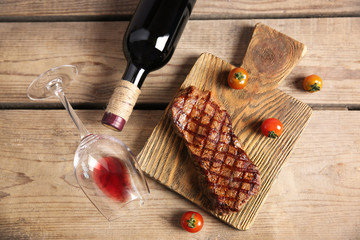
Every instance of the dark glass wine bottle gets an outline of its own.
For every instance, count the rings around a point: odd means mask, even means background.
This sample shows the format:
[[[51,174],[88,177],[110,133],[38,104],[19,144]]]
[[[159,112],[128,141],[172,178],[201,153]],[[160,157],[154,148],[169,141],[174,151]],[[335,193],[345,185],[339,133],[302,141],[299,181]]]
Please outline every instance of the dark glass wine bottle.
[[[162,67],[170,60],[195,4],[196,0],[141,0],[129,24],[123,40],[123,49],[127,62],[127,66],[119,85],[115,90],[110,100],[102,120],[103,124],[115,130],[121,131],[129,117],[140,93],[140,89],[148,73]]]

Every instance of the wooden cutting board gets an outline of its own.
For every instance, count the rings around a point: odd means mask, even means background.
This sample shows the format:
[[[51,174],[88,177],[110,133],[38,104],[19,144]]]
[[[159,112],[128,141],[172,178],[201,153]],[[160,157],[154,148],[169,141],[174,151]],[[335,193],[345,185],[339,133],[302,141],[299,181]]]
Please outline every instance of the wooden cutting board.
[[[234,90],[227,86],[227,75],[234,66],[223,60],[209,53],[202,54],[194,65],[180,89],[193,85],[202,90],[211,90],[225,106],[231,117],[234,131],[242,142],[246,151],[250,158],[259,168],[262,180],[262,185],[259,193],[248,201],[239,212],[224,216],[219,216],[208,210],[209,202],[203,192],[202,187],[198,180],[194,165],[181,138],[174,133],[169,117],[167,116],[169,107],[165,110],[164,115],[152,133],[138,157],[141,168],[150,176],[216,216],[223,221],[240,230],[247,230],[253,222],[258,211],[265,199],[274,181],[311,116],[311,108],[305,104],[277,89],[278,83],[288,75],[293,68],[300,60],[304,54],[306,49],[303,44],[262,24],[257,24],[242,64],[249,74],[248,86],[241,90]],[[264,119],[274,117],[280,119],[284,126],[284,133],[277,139],[268,138],[262,135],[260,129],[261,123]]]

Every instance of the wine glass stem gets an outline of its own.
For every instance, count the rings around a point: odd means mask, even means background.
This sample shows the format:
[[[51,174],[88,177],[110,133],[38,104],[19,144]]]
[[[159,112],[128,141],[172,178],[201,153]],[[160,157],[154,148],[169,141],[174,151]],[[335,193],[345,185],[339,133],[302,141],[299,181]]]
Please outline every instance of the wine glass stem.
[[[77,115],[67,99],[61,87],[54,91],[55,95],[59,98],[62,103],[73,121],[78,129],[79,130],[81,139],[82,139],[88,135],[90,134],[83,124],[80,119]]]

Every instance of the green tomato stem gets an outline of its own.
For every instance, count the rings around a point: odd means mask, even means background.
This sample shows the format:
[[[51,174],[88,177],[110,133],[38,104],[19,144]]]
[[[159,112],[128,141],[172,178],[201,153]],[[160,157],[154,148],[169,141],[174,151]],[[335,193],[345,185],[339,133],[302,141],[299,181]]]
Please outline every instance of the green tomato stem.
[[[196,215],[194,214],[193,213],[191,217],[188,221],[187,219],[188,225],[190,228],[195,228],[195,225],[196,221],[194,217]]]
[[[240,72],[236,73],[235,74],[235,78],[239,80],[241,80],[245,78],[245,76]]]
[[[311,87],[310,90],[311,92],[315,92],[320,90],[320,87],[316,82],[312,85],[309,86]]]
[[[278,136],[274,131],[270,131],[268,135],[268,137],[275,138],[279,137]]]

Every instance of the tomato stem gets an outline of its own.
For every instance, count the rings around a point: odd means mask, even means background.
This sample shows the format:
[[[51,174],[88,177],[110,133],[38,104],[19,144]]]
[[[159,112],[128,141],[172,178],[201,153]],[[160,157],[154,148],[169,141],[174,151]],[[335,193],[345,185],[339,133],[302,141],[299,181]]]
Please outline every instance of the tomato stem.
[[[242,72],[238,72],[236,73],[235,74],[235,78],[239,80],[241,80],[245,78],[244,74],[240,73]]]
[[[194,218],[195,214],[192,214],[191,218],[187,220],[189,228],[190,227],[191,228],[195,228],[196,219]]]
[[[269,131],[268,137],[275,138],[279,137],[278,136],[274,131]]]
[[[316,82],[312,85],[309,86],[311,87],[310,90],[311,92],[315,92],[320,90],[320,87]]]

